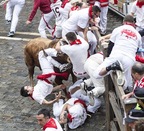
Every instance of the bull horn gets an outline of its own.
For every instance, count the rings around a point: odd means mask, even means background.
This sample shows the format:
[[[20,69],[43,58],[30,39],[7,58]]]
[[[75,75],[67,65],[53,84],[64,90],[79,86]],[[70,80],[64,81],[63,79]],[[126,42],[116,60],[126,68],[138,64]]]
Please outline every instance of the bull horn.
[[[45,57],[49,56],[48,55],[45,51],[46,50],[42,49],[43,52]]]

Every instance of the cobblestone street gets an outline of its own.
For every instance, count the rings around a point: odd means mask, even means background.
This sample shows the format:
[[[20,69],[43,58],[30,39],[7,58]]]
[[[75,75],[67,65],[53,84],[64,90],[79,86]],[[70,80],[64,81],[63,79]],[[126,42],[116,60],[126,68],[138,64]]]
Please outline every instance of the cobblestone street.
[[[33,101],[28,98],[23,98],[20,94],[20,88],[25,85],[29,84],[29,81],[27,68],[24,62],[24,58],[23,49],[27,42],[25,41],[12,40],[0,39],[0,131],[40,131],[41,129],[36,120],[35,115],[39,109],[46,106],[39,105],[39,104]],[[73,131],[105,131],[105,122],[106,124],[105,118],[105,114],[106,112],[105,107],[105,103],[103,102],[102,107],[101,107],[99,111],[92,115],[92,117],[87,119],[86,123],[81,127]],[[26,24],[25,23],[32,8],[33,1],[27,0],[26,0],[26,4],[21,13],[17,29],[18,32],[31,32],[38,33],[37,28],[39,23],[40,17],[40,13],[38,10],[37,14],[33,20],[33,24],[26,26]],[[107,30],[109,34],[115,27],[117,27],[122,24],[122,18],[119,16],[110,11],[109,10],[108,17],[108,23]],[[5,11],[1,6],[0,8],[0,36],[6,36],[9,31],[9,26],[5,25],[4,14],[5,16]],[[29,38],[29,39],[37,37],[39,36],[36,36],[24,35],[16,34],[15,37],[24,38]],[[40,73],[39,69],[36,68],[35,72],[35,76]],[[103,101],[103,98],[101,98],[102,100]]]

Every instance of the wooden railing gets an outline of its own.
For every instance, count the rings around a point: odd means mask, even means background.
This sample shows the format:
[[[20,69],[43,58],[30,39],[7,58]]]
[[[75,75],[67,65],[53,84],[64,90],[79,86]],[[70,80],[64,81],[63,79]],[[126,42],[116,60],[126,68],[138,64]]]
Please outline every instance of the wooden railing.
[[[105,77],[105,85],[106,89],[104,97],[105,98],[106,106],[106,127],[107,131],[131,131],[130,127],[126,124],[124,122],[124,117],[126,117],[128,113],[136,104],[137,100],[135,98],[131,98],[124,100],[122,100],[122,96],[125,94],[123,90],[122,86],[118,86],[117,81],[116,82],[117,78],[116,73],[113,72],[113,73]],[[101,46],[101,48],[104,54],[104,56],[107,56],[107,50],[108,44],[107,42],[103,42]]]

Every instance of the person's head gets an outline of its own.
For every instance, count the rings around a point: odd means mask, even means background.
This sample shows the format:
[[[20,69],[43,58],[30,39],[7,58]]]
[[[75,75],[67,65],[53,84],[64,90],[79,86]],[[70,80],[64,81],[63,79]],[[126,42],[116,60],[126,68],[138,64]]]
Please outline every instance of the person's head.
[[[76,34],[73,32],[69,32],[66,34],[66,38],[69,42],[69,43],[76,40],[77,38]]]
[[[75,6],[82,1],[79,0],[70,0],[70,2],[72,6]]]
[[[39,110],[36,116],[36,118],[38,122],[39,125],[43,127],[48,121],[50,117],[50,113],[49,109],[44,109],[46,108]]]
[[[25,86],[21,88],[20,93],[22,96],[26,97],[31,96],[31,95],[33,91],[33,87],[29,86]]]
[[[135,24],[135,23],[134,19],[132,15],[126,15],[123,20],[123,24]]]
[[[100,15],[101,10],[100,9],[98,6],[93,6],[92,9],[92,17],[95,18],[99,17]]]
[[[144,75],[144,64],[140,63],[141,62],[136,62],[132,67],[132,76],[134,80],[140,80]]]
[[[88,6],[88,4],[84,2],[80,2],[75,4],[77,5],[75,6],[79,7],[79,9],[87,8]]]
[[[139,120],[141,121],[137,121],[135,125],[135,131],[144,131],[144,120]]]

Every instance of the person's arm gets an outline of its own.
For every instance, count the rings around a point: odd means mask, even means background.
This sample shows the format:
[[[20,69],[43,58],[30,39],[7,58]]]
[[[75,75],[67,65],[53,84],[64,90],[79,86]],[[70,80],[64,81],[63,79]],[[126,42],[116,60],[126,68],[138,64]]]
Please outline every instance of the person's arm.
[[[57,51],[61,51],[61,49],[60,42],[58,42],[55,48]]]
[[[56,98],[50,101],[47,101],[45,98],[42,103],[42,104],[46,104],[47,105],[53,104],[54,102],[58,101],[61,96],[61,92],[59,92],[59,94],[54,97]]]
[[[111,35],[112,34],[108,34],[108,35],[103,36],[99,38],[100,43],[101,42],[107,39],[110,39]]]
[[[68,109],[69,104],[67,102],[63,107],[60,115],[60,119],[62,122],[65,118],[65,111],[69,110]]]
[[[123,101],[125,99],[131,98],[130,97],[135,93],[131,92],[127,94],[122,96]]]
[[[34,0],[34,3],[33,8],[31,12],[27,21],[26,20],[26,24],[30,24],[36,14],[38,7],[39,9],[40,0]]]

